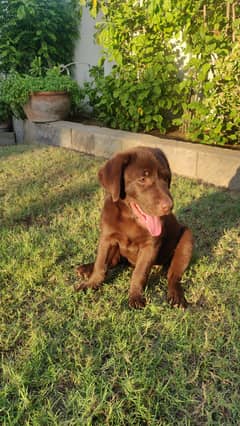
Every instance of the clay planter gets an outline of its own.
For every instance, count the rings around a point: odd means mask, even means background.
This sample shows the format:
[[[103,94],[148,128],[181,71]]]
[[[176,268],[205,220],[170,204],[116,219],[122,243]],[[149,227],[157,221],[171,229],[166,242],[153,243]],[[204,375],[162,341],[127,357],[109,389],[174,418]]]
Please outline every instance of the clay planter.
[[[44,92],[36,92],[31,95],[27,104],[23,108],[26,115],[28,119],[34,122],[50,122],[54,121],[63,120],[69,115],[70,109],[70,97],[68,93],[61,91],[48,91]]]

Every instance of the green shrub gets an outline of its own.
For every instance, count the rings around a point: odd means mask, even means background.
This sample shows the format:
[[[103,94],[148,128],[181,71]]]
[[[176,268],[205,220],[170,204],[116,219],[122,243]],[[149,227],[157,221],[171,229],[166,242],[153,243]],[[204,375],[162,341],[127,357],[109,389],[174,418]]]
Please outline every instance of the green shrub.
[[[0,123],[3,122],[7,121],[11,116],[11,111],[9,106],[3,99],[3,77],[0,77]]]
[[[146,69],[139,76],[137,71],[128,67],[121,68],[119,67],[114,68],[108,76],[104,77],[102,71],[98,67],[93,69],[91,74],[94,78],[93,82],[85,84],[85,89],[96,117],[105,124],[113,128],[117,128],[135,131],[149,131],[153,129],[158,129],[163,133],[171,126],[173,117],[181,112],[181,105],[179,101],[177,70],[176,66],[169,55],[164,61],[157,63]]]
[[[79,0],[0,0],[0,71],[6,73],[13,69],[21,73],[28,73],[32,62],[36,56],[41,57],[43,66],[47,68],[57,64],[65,64],[71,62],[73,57],[74,44],[77,37],[80,17],[80,9]]]
[[[220,58],[216,61],[213,78],[205,88],[204,96],[201,102],[196,102],[191,104],[190,108],[193,114],[189,130],[190,136],[194,139],[201,139],[203,142],[213,144],[236,144],[240,143],[240,61],[239,52],[240,44],[237,43],[230,54],[225,58]]]
[[[3,122],[7,121],[11,115],[10,109],[7,104],[3,102],[0,99],[0,123]]]
[[[236,143],[239,139],[238,105],[239,93],[236,87],[239,83],[234,72],[225,71],[224,84],[222,84],[219,68],[227,63],[235,42],[240,36],[240,3],[234,1],[210,0],[206,2],[199,0],[192,2],[188,0],[169,0],[141,1],[129,0],[125,2],[101,0],[82,0],[90,9],[94,17],[101,10],[101,20],[96,23],[96,39],[103,48],[103,59],[114,60],[118,67],[105,79],[100,75],[95,76],[95,83],[88,86],[88,92],[95,112],[107,125],[134,130],[150,130],[155,127],[162,131],[171,126],[173,117],[175,123],[189,133],[191,138],[207,143]],[[178,56],[178,51],[188,55],[188,60],[184,67],[180,65],[182,72],[182,82],[178,80],[177,70],[182,58]],[[218,58],[216,66],[213,58]],[[210,79],[211,72],[214,77]]]

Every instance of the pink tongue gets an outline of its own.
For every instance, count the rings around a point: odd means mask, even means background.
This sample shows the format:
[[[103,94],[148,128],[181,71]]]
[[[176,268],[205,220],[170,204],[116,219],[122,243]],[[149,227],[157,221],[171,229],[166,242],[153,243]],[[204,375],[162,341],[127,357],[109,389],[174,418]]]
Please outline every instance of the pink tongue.
[[[135,216],[138,220],[140,224],[146,228],[152,236],[158,236],[161,234],[162,228],[161,222],[159,217],[155,216],[151,216],[144,213],[138,205],[134,203],[130,203],[132,209]]]

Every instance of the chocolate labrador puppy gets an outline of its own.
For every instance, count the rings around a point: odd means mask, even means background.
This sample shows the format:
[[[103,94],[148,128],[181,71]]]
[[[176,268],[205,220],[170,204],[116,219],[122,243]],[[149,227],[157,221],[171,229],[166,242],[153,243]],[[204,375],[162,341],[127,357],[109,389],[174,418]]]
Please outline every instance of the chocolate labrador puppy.
[[[96,289],[103,283],[107,270],[117,265],[123,257],[134,267],[131,280],[129,294],[129,306],[136,308],[141,308],[145,306],[146,300],[143,293],[150,272],[153,265],[165,265],[168,269],[168,299],[171,304],[185,307],[187,306],[180,280],[191,259],[193,246],[192,232],[186,227],[180,224],[172,212],[173,200],[170,192],[171,172],[167,158],[161,150],[157,148],[138,147],[127,151],[116,153],[99,171],[99,178],[100,182],[107,192],[101,216],[101,234],[95,263],[78,266],[77,273],[86,279],[77,286],[76,291],[89,288]]]

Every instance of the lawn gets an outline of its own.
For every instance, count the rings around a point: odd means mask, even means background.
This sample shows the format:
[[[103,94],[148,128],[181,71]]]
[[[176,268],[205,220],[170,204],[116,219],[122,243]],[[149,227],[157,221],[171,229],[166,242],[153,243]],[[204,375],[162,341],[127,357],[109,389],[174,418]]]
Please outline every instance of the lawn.
[[[98,235],[98,222],[104,194],[96,179],[97,170],[103,160],[59,148],[36,146],[1,147],[0,154],[0,339],[1,358],[0,383],[0,425],[67,425],[71,426],[140,425],[238,425],[240,417],[240,195],[180,177],[174,177],[172,186],[177,216],[192,228],[195,238],[195,251],[192,264],[184,276],[183,283],[190,306],[186,311],[170,307],[166,300],[166,279],[159,272],[153,271],[146,291],[148,304],[143,311],[131,310],[128,306],[128,289],[131,270],[121,268],[112,273],[107,283],[97,292],[75,293],[73,289],[77,281],[75,270],[77,264],[94,259]]]

